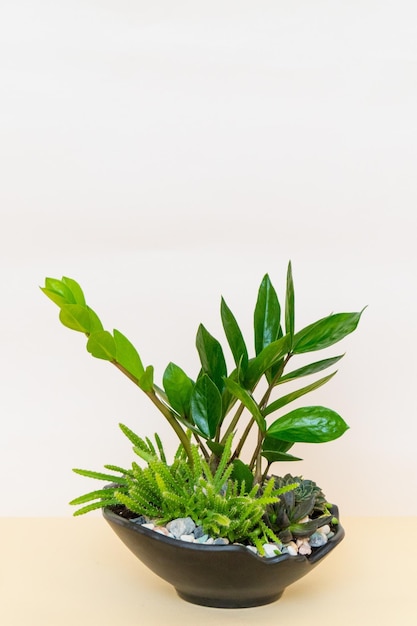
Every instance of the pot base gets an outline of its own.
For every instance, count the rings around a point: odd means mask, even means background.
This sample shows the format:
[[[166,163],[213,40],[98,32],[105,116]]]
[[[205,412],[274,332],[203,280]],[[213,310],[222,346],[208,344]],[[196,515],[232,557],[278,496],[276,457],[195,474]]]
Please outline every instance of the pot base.
[[[215,608],[235,609],[236,608],[250,608],[264,605],[272,603],[278,600],[282,596],[283,592],[262,598],[250,599],[243,599],[239,600],[233,599],[230,600],[196,596],[192,594],[184,593],[177,589],[176,590],[178,596],[182,599],[190,603]]]

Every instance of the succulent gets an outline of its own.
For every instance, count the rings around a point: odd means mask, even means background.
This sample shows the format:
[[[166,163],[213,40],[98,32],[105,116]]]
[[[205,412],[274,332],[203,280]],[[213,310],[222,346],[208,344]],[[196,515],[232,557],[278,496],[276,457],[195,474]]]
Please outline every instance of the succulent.
[[[281,495],[279,501],[268,506],[266,510],[265,517],[266,522],[284,544],[298,538],[308,538],[322,526],[330,523],[333,519],[325,496],[322,490],[314,481],[297,476],[295,477],[287,473],[284,477],[274,477],[277,490],[291,484],[298,483],[296,488]]]
[[[272,476],[262,486],[255,484],[248,492],[244,480],[233,479],[233,465],[229,464],[233,434],[229,437],[215,473],[200,454],[196,445],[191,445],[194,462],[192,468],[180,447],[173,465],[167,465],[164,449],[159,437],[155,435],[158,451],[148,437],[145,441],[124,425],[120,424],[122,431],[134,445],[133,451],[148,465],[143,469],[134,461],[130,470],[111,465],[104,466],[122,476],[79,469],[75,470],[78,474],[112,483],[101,489],[90,492],[73,500],[72,505],[84,505],[74,513],[78,515],[106,506],[119,511],[121,506],[136,515],[147,517],[161,525],[180,517],[191,517],[197,525],[201,525],[205,533],[226,538],[232,542],[243,542],[248,540],[257,547],[260,554],[264,554],[263,544],[271,541],[279,543],[279,539],[264,521],[264,512],[266,507],[277,502],[285,493],[296,488],[296,482],[283,484],[280,488]]]

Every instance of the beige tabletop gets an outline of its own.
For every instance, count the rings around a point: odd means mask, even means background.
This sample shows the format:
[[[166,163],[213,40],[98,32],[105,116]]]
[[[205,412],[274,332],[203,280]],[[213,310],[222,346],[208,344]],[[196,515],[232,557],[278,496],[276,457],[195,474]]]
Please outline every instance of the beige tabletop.
[[[0,602],[0,623],[4,626],[107,626],[164,625],[199,626],[224,625],[347,626],[417,626],[417,518],[344,518],[342,522],[346,530],[346,538],[315,570],[286,590],[280,600],[267,606],[247,609],[216,609],[193,605],[180,600],[172,587],[155,576],[129,552],[102,518],[88,516],[84,518],[0,518]]]

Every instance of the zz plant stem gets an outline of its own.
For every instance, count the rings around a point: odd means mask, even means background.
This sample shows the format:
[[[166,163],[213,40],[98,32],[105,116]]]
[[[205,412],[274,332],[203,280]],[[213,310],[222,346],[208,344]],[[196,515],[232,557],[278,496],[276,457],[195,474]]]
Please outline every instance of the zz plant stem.
[[[179,423],[168,406],[165,405],[158,397],[153,389],[144,391],[153,404],[158,408],[173,429],[180,441],[185,451],[191,465],[193,464],[193,458],[191,452],[191,447],[189,439],[185,431],[181,427]],[[140,387],[139,381],[125,368],[121,364],[116,361],[112,361],[114,365],[133,382]]]

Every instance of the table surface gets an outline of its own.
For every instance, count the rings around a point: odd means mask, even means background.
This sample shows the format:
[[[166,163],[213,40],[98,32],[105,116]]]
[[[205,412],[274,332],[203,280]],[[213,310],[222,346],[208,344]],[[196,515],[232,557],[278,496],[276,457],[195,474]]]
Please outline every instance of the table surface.
[[[345,518],[341,521],[347,533],[344,541],[310,574],[286,589],[280,600],[267,606],[247,609],[217,609],[193,605],[179,599],[172,587],[157,577],[130,553],[101,517],[89,516],[82,518],[0,518],[0,579],[1,625],[6,626],[62,626],[78,624],[82,626],[132,626],[143,624],[194,626],[229,625],[252,625],[258,622],[264,626],[282,624],[297,626],[357,625],[378,626],[392,625],[417,626],[417,576],[414,562],[417,558],[417,517]]]

